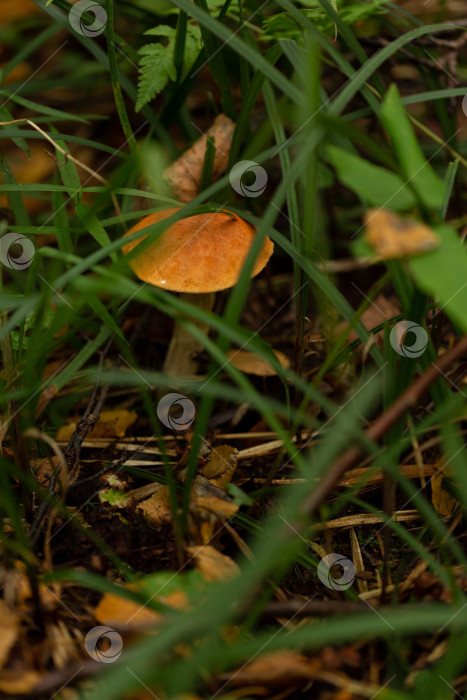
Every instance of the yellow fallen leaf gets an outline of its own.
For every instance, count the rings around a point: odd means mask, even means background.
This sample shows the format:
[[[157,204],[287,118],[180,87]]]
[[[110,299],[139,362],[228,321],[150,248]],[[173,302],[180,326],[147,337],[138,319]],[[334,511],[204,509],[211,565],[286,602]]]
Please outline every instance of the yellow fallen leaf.
[[[210,581],[222,581],[235,577],[240,571],[238,565],[229,557],[223,554],[210,545],[192,546],[187,547],[188,553],[195,558],[195,565],[205,580]]]
[[[105,593],[97,606],[94,610],[94,616],[101,624],[110,625],[139,625],[150,624],[162,618],[163,614],[148,607],[111,593]],[[159,595],[153,599],[173,609],[182,610],[186,608],[188,604],[188,599],[184,591],[179,590],[175,590],[166,595]],[[138,584],[127,584],[127,590],[138,590]]]
[[[76,429],[77,423],[75,422],[72,422],[60,427],[56,435],[56,440],[59,441],[68,442],[71,438],[73,434]]]
[[[125,409],[112,410],[102,411],[100,418],[95,427],[92,433],[93,437],[123,437],[128,429],[137,420],[137,413],[134,411],[129,411]]]
[[[158,612],[129,600],[111,593],[106,593],[94,610],[94,617],[102,624],[111,626],[118,624],[129,624],[140,625],[153,623],[162,616]]]
[[[233,366],[247,374],[251,374],[264,377],[277,375],[276,371],[268,361],[251,352],[240,350],[230,350],[227,354],[228,360]],[[290,362],[286,356],[281,351],[273,351],[283,368],[286,369],[290,367]]]
[[[379,256],[384,259],[395,259],[414,256],[428,252],[437,248],[440,244],[440,239],[428,226],[414,219],[402,218],[390,210],[372,208],[364,216],[366,242],[370,244]]]
[[[125,409],[116,409],[101,412],[99,420],[96,424],[92,432],[92,438],[103,438],[124,437],[128,428],[137,420],[137,413],[133,411],[129,411]],[[74,421],[60,428],[57,433],[56,441],[66,441],[70,440],[78,424]]]
[[[145,518],[147,518],[153,525],[160,526],[171,522],[170,496],[168,487],[161,485],[149,498],[143,501],[137,506],[137,510],[141,511]]]

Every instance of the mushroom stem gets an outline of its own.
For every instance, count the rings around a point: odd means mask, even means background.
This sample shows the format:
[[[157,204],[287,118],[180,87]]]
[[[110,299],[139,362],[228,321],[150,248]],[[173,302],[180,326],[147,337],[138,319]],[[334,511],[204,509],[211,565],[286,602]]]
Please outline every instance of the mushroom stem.
[[[197,375],[198,365],[198,361],[197,357],[204,348],[200,342],[189,333],[182,324],[175,322],[174,331],[168,349],[164,364],[163,370],[166,375],[173,377],[184,377]],[[214,305],[215,293],[212,292],[208,293],[183,293],[179,295],[181,299],[203,310],[211,311]],[[196,326],[201,330],[207,334],[209,327],[206,323],[195,321]]]

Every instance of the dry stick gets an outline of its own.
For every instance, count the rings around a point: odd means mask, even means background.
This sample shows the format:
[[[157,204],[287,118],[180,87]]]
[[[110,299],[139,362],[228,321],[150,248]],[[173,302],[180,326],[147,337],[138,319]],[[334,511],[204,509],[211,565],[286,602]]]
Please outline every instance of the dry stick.
[[[361,612],[368,609],[364,602],[311,600],[306,602],[301,599],[292,599],[284,602],[274,601],[267,604],[260,616],[260,620],[265,620],[274,619],[278,617],[292,617],[325,616],[348,613]]]
[[[99,399],[96,403],[92,397],[85,414],[82,420],[80,420],[71,438],[65,451],[65,455],[71,476],[76,479],[79,473],[79,458],[82,444],[88,434],[92,431],[99,419],[101,411],[109,390],[109,386],[105,385],[102,389]]]
[[[406,411],[413,407],[422,396],[449,366],[467,352],[467,334],[450,350],[445,353],[438,361],[437,364],[433,363],[426,371],[413,382],[385,412],[380,415],[364,433],[366,439],[375,442],[379,440],[396,422]],[[334,462],[318,484],[303,503],[300,510],[302,514],[309,516],[313,515],[328,495],[338,483],[344,472],[352,467],[361,455],[363,450],[361,446],[357,445],[348,449]]]
[[[51,459],[49,462],[55,479],[50,478],[50,484],[54,483],[56,479],[59,483],[61,491],[61,497],[64,502],[65,500],[68,488],[69,476],[65,456],[55,440],[35,427],[31,427],[23,433],[23,437],[42,441],[50,447],[58,459],[58,464],[55,468]],[[52,570],[52,557],[50,545],[50,534],[53,523],[58,512],[57,508],[53,508],[50,514],[45,532],[44,543],[44,562],[46,569]]]
[[[387,590],[389,583],[390,568],[389,564],[391,551],[393,542],[392,531],[386,524],[383,528],[382,550],[383,548],[382,584],[381,603],[385,603]],[[397,483],[395,479],[388,473],[384,470],[383,477],[383,491],[382,506],[384,514],[392,520],[395,510]]]
[[[84,413],[83,417],[79,422],[64,452],[68,467],[70,476],[76,481],[79,473],[79,458],[82,445],[88,434],[92,431],[100,416],[101,411],[108,394],[110,387],[106,385],[102,387],[99,399],[97,401],[97,393],[99,385],[99,379],[94,383],[93,391]],[[99,354],[100,355],[99,364],[99,375],[100,373],[106,356],[114,340],[113,334],[104,348]]]
[[[407,410],[414,406],[421,397],[444,371],[463,354],[467,352],[467,334],[455,346],[439,359],[438,365],[434,364],[422,375],[417,378],[412,384],[365,432],[365,438],[375,441],[380,439],[385,433],[400,417]],[[302,505],[301,512],[309,517],[313,514],[336,485],[346,470],[350,469],[360,456],[362,451],[360,447],[356,446],[349,449],[337,460],[333,464],[327,473]],[[27,697],[34,698],[45,689],[48,693],[63,681],[63,672],[57,672],[44,679]],[[304,614],[318,615],[326,609],[326,614],[331,614],[335,611],[321,603],[319,607],[314,605],[315,601],[310,601],[303,608]],[[288,603],[269,603],[264,614],[275,618],[280,605],[287,606],[287,613],[292,607],[296,607],[296,600]],[[81,666],[80,671],[76,674],[79,679],[86,677],[96,671],[96,664],[85,663]],[[339,603],[339,612],[345,610],[343,606],[354,605],[358,607],[357,613],[361,608],[360,603]],[[283,606],[280,612],[286,612]]]

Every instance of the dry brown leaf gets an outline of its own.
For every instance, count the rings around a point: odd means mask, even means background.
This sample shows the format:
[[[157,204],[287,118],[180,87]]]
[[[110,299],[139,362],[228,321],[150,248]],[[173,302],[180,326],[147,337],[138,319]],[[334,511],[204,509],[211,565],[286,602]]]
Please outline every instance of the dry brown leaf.
[[[228,556],[223,554],[210,545],[206,545],[201,547],[193,546],[187,547],[188,553],[195,558],[195,563],[196,567],[206,581],[221,581],[230,579],[237,575],[240,571],[238,565]]]
[[[133,411],[129,411],[125,409],[116,409],[101,412],[99,420],[96,424],[92,432],[92,438],[122,437],[125,436],[127,429],[137,420],[137,413]],[[56,438],[57,441],[69,441],[77,427],[77,422],[71,422],[59,429]]]
[[[200,469],[200,473],[195,477],[192,487],[189,506],[190,518],[188,528],[191,535],[198,540],[199,534],[203,543],[210,541],[217,523],[223,523],[238,511],[238,506],[233,503],[223,487],[233,478],[238,462],[238,450],[228,445],[221,445],[210,452],[208,460]],[[154,526],[161,526],[171,522],[170,495],[168,486],[160,486],[150,497],[140,503],[137,507]]]
[[[57,387],[52,384],[44,389],[41,393],[38,400],[36,407],[36,419],[40,416],[42,412],[47,406],[50,402],[55,396],[57,392]]]
[[[220,522],[224,522],[235,514],[238,510],[239,506],[225,499],[214,496],[196,496],[195,503],[197,508],[203,516],[202,510],[207,511],[207,513],[215,516]]]
[[[179,158],[164,172],[164,177],[171,188],[175,198],[184,203],[191,201],[199,194],[199,190],[206,151],[206,142],[208,137],[214,140],[215,146],[212,180],[215,181],[225,169],[227,165],[230,151],[231,142],[235,125],[226,115],[222,114],[217,116],[212,125],[203,136],[199,139]]]
[[[400,314],[401,310],[399,306],[386,298],[384,295],[380,294],[374,299],[372,304],[364,311],[361,317],[361,321],[366,329],[369,331],[384,322]],[[384,341],[384,329],[375,334],[375,340],[378,347],[382,348]],[[349,342],[353,342],[358,339],[358,335],[353,329],[349,335]]]
[[[213,475],[209,480],[201,473],[195,477],[190,498],[188,527],[188,531],[195,541],[200,541],[204,544],[210,542],[218,525],[224,523],[238,511],[239,506],[235,505],[225,491],[224,487],[231,479],[235,471],[238,460],[238,450],[227,445],[212,450],[209,461],[202,467],[200,471]]]
[[[0,670],[4,666],[7,661],[11,649],[16,641],[18,633],[18,616],[12,611],[9,608],[3,600],[0,600],[0,627],[1,631],[0,640]]]
[[[457,501],[443,485],[443,481],[445,480],[447,474],[443,463],[437,464],[438,470],[432,477],[430,482],[432,491],[431,494],[432,504],[437,513],[445,517],[449,517],[452,515],[457,504]]]
[[[277,373],[270,363],[253,353],[241,350],[230,350],[227,354],[228,360],[233,366],[247,374],[251,374],[264,377],[277,375]],[[290,366],[290,362],[283,352],[273,350],[283,369],[288,369]]]
[[[199,472],[213,484],[220,487],[230,482],[235,472],[238,462],[238,449],[228,445],[221,445],[212,449],[207,462],[200,468]]]
[[[141,502],[137,507],[143,514],[153,525],[160,526],[170,523],[171,519],[170,498],[169,490],[167,486],[161,485],[151,496],[151,497]]]
[[[44,487],[48,487],[49,483],[49,478],[52,474],[57,473],[57,469],[59,464],[59,459],[56,455],[51,457],[32,460],[30,466],[38,482]]]
[[[372,208],[364,214],[365,232],[365,237],[367,241],[381,258],[386,259],[409,257],[428,252],[437,248],[440,244],[440,238],[428,227],[415,219],[402,218],[390,210]]]
[[[199,474],[194,481],[190,498],[189,509],[190,517],[188,525],[189,533],[196,539],[200,533],[202,543],[210,541],[217,523],[223,523],[238,511],[238,506],[233,503],[226,492]],[[167,486],[161,486],[151,497],[141,502],[137,507],[151,524],[160,527],[171,522],[171,515],[169,490]]]

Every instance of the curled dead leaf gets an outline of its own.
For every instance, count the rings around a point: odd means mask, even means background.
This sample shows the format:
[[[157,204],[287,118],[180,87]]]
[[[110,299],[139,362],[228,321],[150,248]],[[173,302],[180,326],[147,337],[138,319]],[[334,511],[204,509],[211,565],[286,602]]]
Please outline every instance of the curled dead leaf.
[[[228,445],[221,445],[212,449],[207,461],[199,470],[200,474],[209,479],[211,483],[220,487],[230,482],[235,472],[238,462],[238,449]]]
[[[59,471],[59,458],[56,456],[51,456],[47,458],[32,460],[31,464],[31,468],[38,482],[43,486],[48,488],[50,477],[54,474],[60,476]]]
[[[172,190],[174,196],[181,202],[187,203],[198,196],[207,146],[207,138],[213,139],[215,146],[215,151],[212,175],[212,181],[216,180],[227,166],[232,138],[235,126],[234,121],[222,114],[217,116],[212,125],[202,137],[198,140],[164,172],[164,176]]]
[[[155,526],[161,526],[171,522],[170,495],[168,487],[163,485],[160,485],[150,498],[143,501],[137,506],[137,510],[141,511],[145,518]]]
[[[199,469],[199,473],[194,479],[190,495],[189,508],[188,531],[195,541],[208,542],[212,536],[216,527],[232,517],[238,510],[239,506],[234,504],[232,500],[225,490],[225,485],[230,482],[235,472],[238,461],[238,449],[228,445],[221,445],[211,450],[207,460]],[[171,522],[170,493],[167,485],[159,485],[151,488],[152,495],[139,503],[137,509],[153,526],[160,527]],[[183,482],[185,473],[183,469],[178,476]]]

